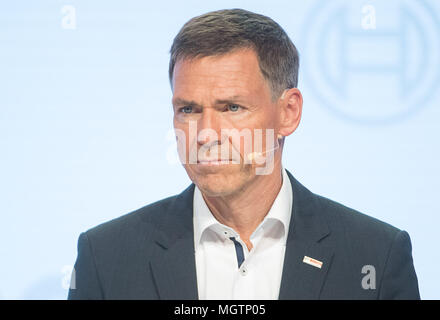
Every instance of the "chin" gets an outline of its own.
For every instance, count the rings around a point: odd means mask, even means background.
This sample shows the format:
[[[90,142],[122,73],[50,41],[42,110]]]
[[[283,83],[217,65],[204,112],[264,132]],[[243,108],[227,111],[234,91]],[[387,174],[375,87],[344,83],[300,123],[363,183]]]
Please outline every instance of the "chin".
[[[243,180],[242,173],[240,172],[231,172],[221,170],[217,172],[193,172],[188,172],[189,177],[200,190],[204,194],[210,197],[214,197],[227,196],[239,190]]]
[[[217,168],[217,171],[213,168],[207,168],[199,171],[200,168],[191,168],[185,167],[189,177],[206,196],[214,197],[221,196],[227,196],[240,190],[247,180],[248,172],[240,170],[238,166],[227,166],[230,168]]]
[[[235,192],[239,189],[240,184],[236,181],[232,181],[226,177],[222,176],[212,175],[208,175],[202,176],[195,179],[194,182],[202,192],[204,194],[211,197],[226,196],[231,194]]]

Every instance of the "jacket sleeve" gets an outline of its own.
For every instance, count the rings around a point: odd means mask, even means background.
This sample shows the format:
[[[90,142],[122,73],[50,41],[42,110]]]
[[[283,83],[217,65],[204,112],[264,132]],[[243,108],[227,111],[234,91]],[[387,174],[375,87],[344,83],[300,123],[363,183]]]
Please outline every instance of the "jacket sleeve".
[[[383,278],[381,282],[379,294],[379,299],[385,299],[389,300],[393,299],[416,300],[420,299],[417,276],[413,264],[411,241],[409,235],[406,231],[399,231],[396,236],[391,246],[384,270]]]
[[[102,288],[99,279],[92,248],[88,237],[86,233],[81,233],[78,240],[78,254],[72,274],[71,282],[67,300],[99,300],[104,298]]]

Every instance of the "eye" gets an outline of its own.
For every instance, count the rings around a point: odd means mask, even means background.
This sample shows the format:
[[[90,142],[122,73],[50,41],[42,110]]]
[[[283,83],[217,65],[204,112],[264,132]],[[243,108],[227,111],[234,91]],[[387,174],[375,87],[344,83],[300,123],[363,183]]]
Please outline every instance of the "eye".
[[[180,111],[186,114],[192,113],[192,106],[185,106],[181,108],[180,107]]]
[[[228,110],[232,112],[237,112],[240,108],[240,106],[235,104],[230,104],[232,105],[228,105]]]

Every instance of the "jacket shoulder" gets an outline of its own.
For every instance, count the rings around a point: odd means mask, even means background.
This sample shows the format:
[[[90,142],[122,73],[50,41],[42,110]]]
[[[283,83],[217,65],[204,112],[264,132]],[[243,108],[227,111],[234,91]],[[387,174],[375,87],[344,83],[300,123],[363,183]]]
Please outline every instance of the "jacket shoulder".
[[[359,294],[359,288],[362,288],[359,298],[390,299],[420,299],[417,277],[415,272],[413,263],[411,239],[408,233],[388,223],[321,196],[316,196],[322,212],[335,234],[333,238],[338,245],[335,252],[334,269],[346,271],[341,273],[345,279],[352,279],[351,283],[356,284],[351,294]],[[358,284],[365,285],[360,281],[374,269],[374,283],[373,287],[379,290],[366,290]],[[333,294],[329,292],[325,294]]]
[[[388,223],[352,208],[346,206],[336,201],[332,200],[320,195],[315,194],[317,201],[329,224],[335,226],[338,220],[349,230],[358,234],[371,235],[377,236],[381,234],[393,237],[402,230]]]

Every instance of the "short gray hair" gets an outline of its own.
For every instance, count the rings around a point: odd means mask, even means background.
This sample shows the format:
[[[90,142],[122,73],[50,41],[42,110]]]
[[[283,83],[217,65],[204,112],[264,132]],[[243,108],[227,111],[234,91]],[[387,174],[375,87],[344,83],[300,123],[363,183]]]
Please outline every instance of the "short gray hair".
[[[210,12],[193,18],[184,25],[174,39],[170,52],[169,73],[169,79],[172,86],[174,67],[178,60],[190,58],[200,58],[208,56],[222,55],[238,49],[250,48],[256,52],[260,69],[264,77],[269,82],[273,99],[278,98],[285,89],[297,87],[298,80],[299,58],[298,51],[284,30],[274,21],[269,17],[241,9],[229,9]]]

